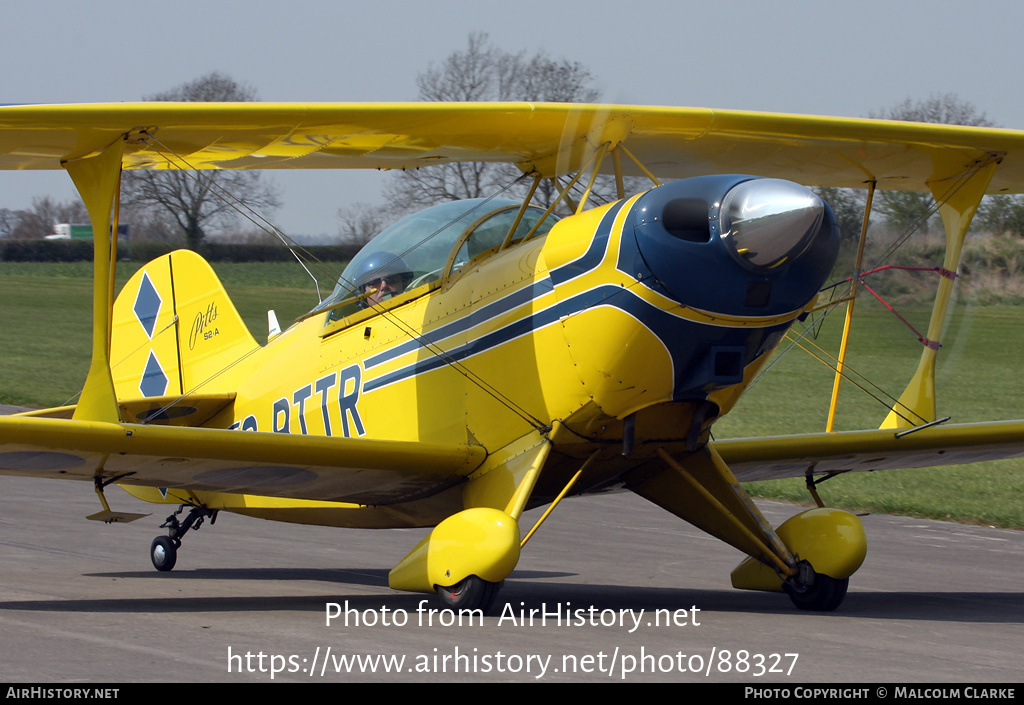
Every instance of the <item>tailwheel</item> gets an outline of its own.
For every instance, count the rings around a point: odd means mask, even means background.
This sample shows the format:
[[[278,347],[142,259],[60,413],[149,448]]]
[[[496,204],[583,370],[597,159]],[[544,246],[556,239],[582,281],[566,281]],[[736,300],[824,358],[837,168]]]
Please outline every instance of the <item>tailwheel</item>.
[[[176,563],[177,547],[180,543],[167,536],[158,536],[152,541],[150,556],[154,567],[159,571],[164,572],[172,570]]]
[[[211,524],[215,523],[218,510],[212,510],[199,506],[192,506],[184,522],[179,522],[177,517],[187,505],[181,505],[177,511],[166,519],[160,528],[167,528],[169,533],[165,536],[159,536],[154,539],[151,545],[150,554],[151,561],[157,570],[163,572],[171,571],[176,564],[177,550],[181,545],[181,539],[190,530],[198,530],[202,525],[207,517],[211,517]]]
[[[814,611],[833,611],[842,603],[846,595],[850,579],[836,579],[822,574],[814,573],[812,584],[805,584],[787,581],[784,585],[784,589],[795,606],[800,609]]]
[[[451,587],[437,586],[436,590],[444,606],[455,611],[462,610],[479,610],[484,613],[488,612],[492,606],[502,583],[488,582],[476,576],[470,576]]]

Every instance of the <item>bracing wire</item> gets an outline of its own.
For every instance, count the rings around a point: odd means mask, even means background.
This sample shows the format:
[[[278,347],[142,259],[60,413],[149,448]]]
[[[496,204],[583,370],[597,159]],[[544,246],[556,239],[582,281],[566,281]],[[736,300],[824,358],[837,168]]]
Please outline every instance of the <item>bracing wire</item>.
[[[289,249],[316,284],[319,301],[324,301],[320,295],[319,282],[302,260],[297,251],[301,251],[313,267],[349,288],[349,292],[354,293],[359,289],[355,284],[344,279],[264,217],[211,179],[203,180],[193,165],[151,135],[146,134],[146,139],[159,146],[153,148],[170,162],[183,165],[182,169],[201,185],[223,200],[234,210],[265,232],[277,239]],[[547,425],[469,369],[429,339],[379,304],[372,304],[377,312],[429,352],[536,429],[546,429]],[[394,261],[410,253],[455,223],[481,208],[525,178],[525,173],[484,199],[477,205],[449,223],[444,224],[396,257]],[[255,348],[196,386],[196,390],[240,362],[258,349]],[[189,395],[185,394],[157,412],[164,411]]]
[[[939,209],[941,205],[946,203],[975,176],[996,157],[991,154],[988,159],[978,161],[973,167],[956,179],[940,197],[936,199],[926,212],[911,224],[893,240],[884,252],[876,258],[876,267],[868,272],[859,272],[855,275],[857,279],[869,273],[883,268],[881,265],[900,249]],[[829,305],[818,317],[812,317],[811,321],[797,337],[792,337],[792,330],[786,335],[790,342],[786,348],[775,355],[772,361],[761,370],[748,387],[751,388],[795,347],[800,347],[834,371],[838,372],[837,365],[832,365],[806,349],[798,340],[807,338],[812,331],[815,339],[824,322],[825,317],[835,309],[836,305]],[[908,422],[914,424],[919,423],[906,418],[896,407],[901,405],[897,399],[863,375],[849,368],[849,363],[844,363],[842,377]],[[834,300],[836,289],[845,284],[849,286],[840,297],[840,301],[852,292],[855,277],[849,277],[822,288],[821,292],[831,291]],[[865,389],[857,380],[847,374],[847,370],[883,396],[891,399],[891,405]],[[838,363],[838,359],[812,342],[815,347]],[[915,331],[920,341],[921,336]]]
[[[180,164],[180,170],[184,172],[198,184],[212,193],[229,207],[261,230],[281,242],[292,254],[314,282],[319,301],[323,300],[318,280],[306,265],[306,261],[322,275],[334,278],[338,276],[337,272],[263,216],[211,178],[203,179],[201,171],[197,169],[183,157],[175,153],[151,134],[143,132],[145,139],[154,149],[159,154],[170,162]]]

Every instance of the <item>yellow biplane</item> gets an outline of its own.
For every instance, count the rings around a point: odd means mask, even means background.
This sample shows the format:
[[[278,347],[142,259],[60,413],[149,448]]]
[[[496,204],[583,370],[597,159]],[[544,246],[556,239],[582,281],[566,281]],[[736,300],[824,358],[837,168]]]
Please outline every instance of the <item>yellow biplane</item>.
[[[435,527],[389,574],[393,589],[436,593],[451,608],[487,609],[520,557],[523,510],[574,495],[617,489],[632,491],[748,554],[731,578],[735,587],[785,592],[802,609],[831,610],[840,604],[867,548],[862,523],[850,513],[819,507],[772,528],[745,493],[740,481],[786,477],[820,478],[844,471],[948,464],[1024,455],[1024,421],[935,426],[934,363],[953,278],[942,278],[919,370],[882,429],[709,442],[711,428],[737,401],[791,326],[813,308],[839,248],[833,212],[807,185],[930,191],[939,204],[948,239],[944,271],[955,272],[966,230],[983,194],[1024,192],[1024,132],[991,129],[677,108],[552,104],[141,104],[0,107],[0,169],[66,169],[85,201],[96,233],[92,362],[78,405],[0,418],[0,466],[6,474],[93,481],[104,510],[89,518],[123,522],[137,517],[110,510],[103,489],[114,483],[143,500],[182,505],[150,547],[156,569],[171,570],[184,534],[221,510],[286,522],[365,528]],[[510,162],[536,185],[550,178],[574,213],[558,220],[550,208],[496,198],[444,203],[402,220],[375,238],[343,271],[331,296],[283,332],[273,326],[265,346],[253,340],[208,264],[191,252],[179,251],[146,264],[114,299],[118,197],[122,169],[413,168],[462,161]],[[615,175],[619,201],[587,208],[597,174]],[[654,187],[635,196],[624,193],[624,178],[648,176]]]

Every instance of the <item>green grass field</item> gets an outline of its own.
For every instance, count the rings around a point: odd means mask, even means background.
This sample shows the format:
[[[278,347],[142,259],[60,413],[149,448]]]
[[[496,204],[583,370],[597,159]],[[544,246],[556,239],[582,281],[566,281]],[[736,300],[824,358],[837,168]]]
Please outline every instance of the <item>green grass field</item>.
[[[88,371],[91,331],[92,263],[24,263],[0,262],[0,298],[3,302],[0,321],[4,332],[0,338],[0,403],[39,407],[56,406],[74,402]],[[267,309],[274,309],[282,326],[314,307],[318,300],[313,280],[295,263],[234,263],[218,265],[218,273],[236,307],[257,340],[265,340],[268,328]],[[116,286],[121,287],[141,265],[137,263],[119,263]],[[321,278],[321,289],[325,297],[330,293],[331,285]]]
[[[853,510],[910,515],[1013,528],[1024,528],[1024,460],[1017,459],[962,466],[846,474],[823,483],[818,490],[825,503]],[[936,377],[939,416],[951,416],[951,424],[1024,418],[1024,380],[1021,376],[1024,310],[1007,307],[956,306],[952,311],[939,356]],[[748,391],[730,415],[715,425],[715,437],[749,437],[825,430],[834,372],[802,349],[791,349]],[[922,349],[915,336],[890,313],[866,300],[857,304],[847,365],[893,397],[898,397],[914,372]],[[844,379],[839,396],[836,431],[878,427],[889,411],[882,403]],[[751,494],[811,505],[811,499],[801,479],[746,485]],[[833,355],[837,353],[844,312],[837,310],[825,322],[816,342]],[[931,309],[919,307],[900,310],[919,331],[926,328]],[[872,394],[886,400],[881,391],[868,387]]]
[[[3,300],[0,342],[0,403],[40,407],[74,403],[88,368],[91,309],[91,264],[19,263],[1,262],[0,291]],[[850,509],[938,518],[1024,529],[1024,461],[1014,460],[957,467],[843,475],[821,485],[820,494],[827,503]],[[953,423],[1024,417],[1024,377],[1020,375],[1024,334],[1024,310],[1014,307],[960,306],[953,309],[939,358],[937,377],[940,416],[951,415]],[[730,415],[715,425],[715,436],[722,438],[824,431],[833,374],[830,369],[803,350],[793,348],[755,384]],[[281,263],[220,264],[215,267],[238,310],[258,340],[266,339],[266,309],[274,308],[283,326],[315,305],[318,299],[311,279],[297,264]],[[848,365],[896,398],[915,370],[921,347],[912,333],[892,315],[868,300],[858,303]],[[888,411],[883,404],[844,380],[839,403],[837,430],[877,427]],[[758,496],[811,503],[801,480],[751,484],[747,488]],[[816,343],[833,354],[837,349],[843,314],[838,311],[825,319]],[[929,309],[918,306],[901,311],[917,328],[927,327]],[[120,287],[140,265],[124,262],[118,268]]]

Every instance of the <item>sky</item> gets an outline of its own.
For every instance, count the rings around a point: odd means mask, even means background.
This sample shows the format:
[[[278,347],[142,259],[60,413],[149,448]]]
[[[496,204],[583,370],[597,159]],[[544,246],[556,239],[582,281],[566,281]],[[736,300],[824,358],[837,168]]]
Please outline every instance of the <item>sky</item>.
[[[177,0],[173,3],[141,3],[116,0],[38,0],[4,5],[4,38],[0,45],[0,103],[132,102],[217,70],[255,88],[261,101],[403,101],[416,99],[416,75],[466,45],[470,32],[487,32],[495,47],[578,61],[595,74],[602,101],[629,104],[684,106],[843,116],[864,116],[905,100],[953,92],[1002,127],[1024,129],[1024,49],[1018,35],[1024,23],[1024,3],[996,0],[982,2],[873,0],[849,2],[639,0],[631,3],[600,0],[466,0],[346,2],[342,1]],[[338,209],[356,202],[378,203],[386,175],[375,172],[274,172],[269,176],[282,192],[284,206],[270,217],[283,231],[296,236],[335,235],[339,230]],[[4,172],[0,174],[0,208],[28,208],[34,196],[49,195],[63,202],[76,195],[69,178],[61,172]]]

